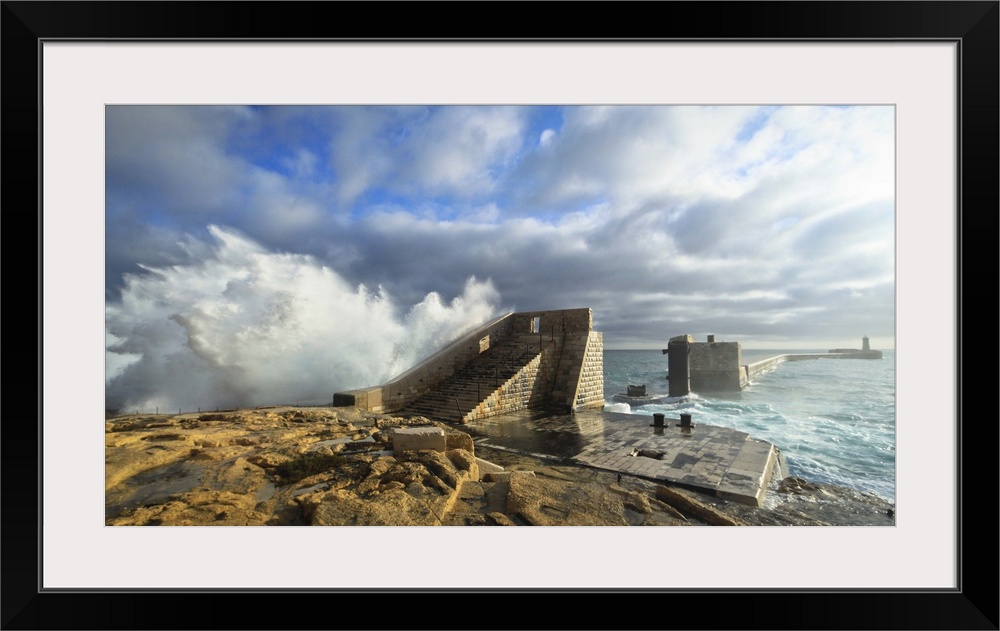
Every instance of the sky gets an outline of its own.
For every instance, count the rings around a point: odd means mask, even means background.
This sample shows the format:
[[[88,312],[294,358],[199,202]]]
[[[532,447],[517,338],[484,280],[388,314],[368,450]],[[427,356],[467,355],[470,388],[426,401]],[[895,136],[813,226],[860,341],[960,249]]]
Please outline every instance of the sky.
[[[683,334],[741,342],[744,348],[795,349],[859,348],[864,334],[881,350],[894,346],[894,109],[890,106],[110,106],[106,107],[106,393],[109,407],[249,404],[382,383],[474,325],[507,311],[591,308],[607,349],[665,348],[668,338]]]

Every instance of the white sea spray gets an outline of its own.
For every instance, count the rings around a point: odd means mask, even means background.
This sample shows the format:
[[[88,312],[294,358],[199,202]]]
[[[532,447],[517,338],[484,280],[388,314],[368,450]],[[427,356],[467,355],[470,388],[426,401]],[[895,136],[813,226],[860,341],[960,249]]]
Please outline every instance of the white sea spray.
[[[382,383],[463,333],[498,314],[499,294],[490,280],[467,279],[463,293],[447,302],[437,293],[428,293],[420,303],[403,309],[382,287],[351,286],[340,274],[307,255],[272,252],[226,228],[209,227],[215,243],[198,251],[209,252],[186,264],[147,269],[147,273],[126,276],[120,299],[106,303],[106,407],[110,409],[153,411],[208,409],[288,403],[320,403],[331,400],[332,392]]]

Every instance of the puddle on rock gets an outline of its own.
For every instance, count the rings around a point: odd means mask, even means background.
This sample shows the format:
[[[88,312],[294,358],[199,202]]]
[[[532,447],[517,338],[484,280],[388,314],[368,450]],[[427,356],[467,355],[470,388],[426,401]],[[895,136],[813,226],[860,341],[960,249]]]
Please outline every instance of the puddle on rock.
[[[126,509],[165,502],[173,494],[188,492],[201,484],[204,466],[185,461],[166,465],[138,474],[125,481],[111,493],[106,496],[106,518],[114,517]]]
[[[257,502],[262,502],[270,500],[274,495],[276,491],[276,487],[274,483],[268,480],[265,484],[256,491],[255,498]]]
[[[321,482],[304,488],[295,490],[292,495],[292,497],[296,497],[319,490],[329,490],[329,482]]]
[[[309,451],[314,451],[326,446],[330,446],[340,444],[344,444],[346,449],[350,449],[349,445],[359,445],[367,443],[373,443],[376,441],[372,435],[355,441],[350,435],[338,438],[319,441],[313,444],[309,447]]]

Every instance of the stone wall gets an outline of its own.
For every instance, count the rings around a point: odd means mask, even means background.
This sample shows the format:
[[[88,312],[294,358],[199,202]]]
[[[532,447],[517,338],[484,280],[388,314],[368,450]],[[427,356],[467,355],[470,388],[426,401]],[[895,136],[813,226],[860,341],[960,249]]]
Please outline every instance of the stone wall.
[[[592,331],[593,317],[591,308],[508,313],[467,334],[386,384],[335,394],[335,405],[356,405],[375,412],[391,412],[399,409],[428,393],[447,378],[457,373],[472,360],[500,340],[516,336],[529,345],[538,344],[541,355],[536,364],[534,359],[516,376],[498,392],[489,395],[477,409],[484,408],[478,414],[500,410],[524,409],[523,392],[529,391],[529,404],[549,403],[564,404],[570,408],[603,405],[603,338],[601,333]]]
[[[511,319],[514,334],[537,336],[542,345],[546,348],[539,374],[543,378],[548,391],[539,393],[551,405],[564,406],[568,409],[584,406],[591,407],[595,405],[594,400],[595,392],[599,395],[600,403],[603,407],[603,346],[598,342],[596,355],[589,358],[591,369],[584,387],[588,389],[580,404],[576,403],[581,386],[581,380],[587,360],[590,337],[596,334],[598,341],[602,340],[602,335],[592,331],[593,322],[592,309],[580,309],[514,313]],[[600,375],[599,384],[594,384],[592,377],[595,364]]]
[[[604,403],[603,338],[603,333],[591,331],[588,337],[586,349],[581,366],[575,399],[573,403],[573,408],[582,408],[603,407]]]
[[[744,367],[746,371],[748,381],[754,379],[761,374],[775,368],[777,365],[786,360],[786,355],[779,355],[774,357],[773,357],[750,364]]]
[[[591,331],[585,334],[572,334],[566,336],[559,354],[554,386],[551,397],[552,402],[557,405],[563,405],[569,409],[604,406],[603,381],[603,334]]]
[[[534,312],[519,312],[511,314],[510,320],[511,326],[511,333],[515,335],[536,334],[547,336],[559,336],[577,334],[588,334],[592,329],[592,309],[572,309],[570,310],[540,311]]]
[[[544,353],[540,352],[530,361],[513,377],[503,384],[474,409],[463,417],[462,423],[474,420],[527,409],[541,402],[544,385],[544,375],[542,371]]]
[[[690,344],[689,361],[689,374],[691,391],[740,391],[746,384],[747,375],[742,365],[740,342],[694,342]]]
[[[525,330],[530,335],[538,335],[541,340],[551,340],[551,346],[547,345],[538,374],[546,381],[549,393],[539,393],[548,399],[548,403],[569,409],[599,407],[604,406],[603,371],[603,333],[592,331],[593,323],[592,309],[581,309],[515,313],[511,319],[513,332],[523,334]]]
[[[427,393],[441,382],[454,374],[481,353],[489,349],[492,340],[508,336],[512,329],[512,313],[507,313],[487,323],[457,340],[387,383],[377,387],[381,392],[382,409],[373,411],[392,411],[400,408]]]

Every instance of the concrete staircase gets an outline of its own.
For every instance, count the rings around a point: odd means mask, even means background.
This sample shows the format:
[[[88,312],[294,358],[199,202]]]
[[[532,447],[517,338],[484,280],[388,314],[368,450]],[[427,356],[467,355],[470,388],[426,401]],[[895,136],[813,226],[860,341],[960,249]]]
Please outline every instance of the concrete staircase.
[[[526,408],[530,406],[531,393],[535,386],[543,354],[538,342],[538,336],[512,336],[483,352],[453,375],[435,386],[433,390],[394,413],[403,416],[422,416],[440,421],[464,423],[470,420]]]

